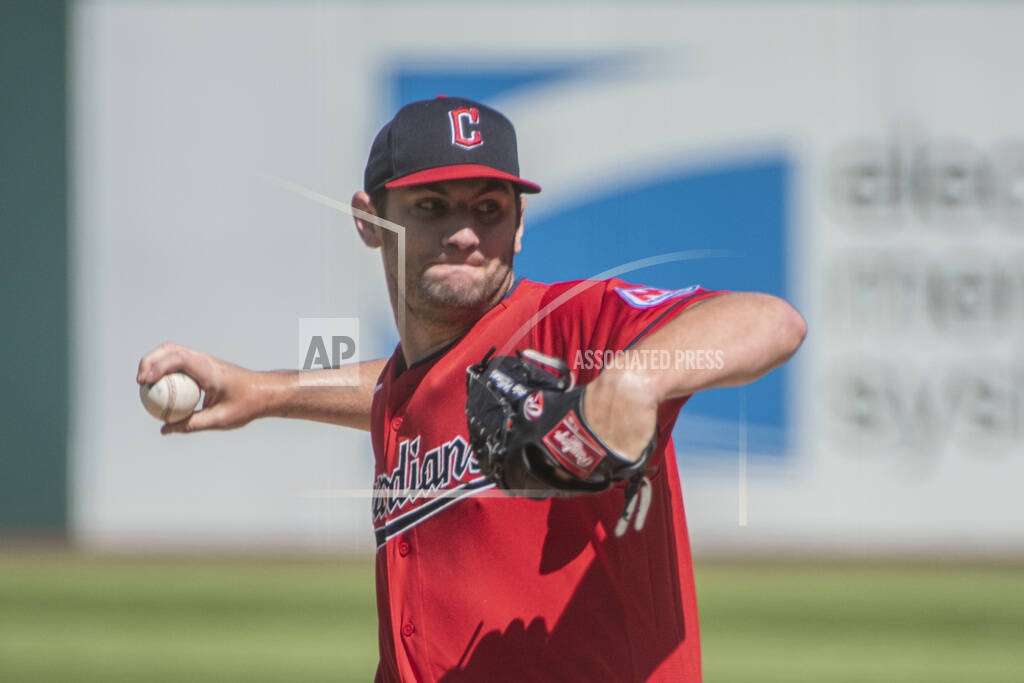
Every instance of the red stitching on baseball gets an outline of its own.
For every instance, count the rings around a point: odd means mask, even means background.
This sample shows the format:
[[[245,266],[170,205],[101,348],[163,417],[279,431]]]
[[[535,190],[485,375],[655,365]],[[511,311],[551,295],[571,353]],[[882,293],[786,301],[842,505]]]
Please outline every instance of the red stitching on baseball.
[[[167,375],[168,397],[168,402],[162,415],[162,419],[167,422],[174,408],[176,395],[175,383],[172,375]]]

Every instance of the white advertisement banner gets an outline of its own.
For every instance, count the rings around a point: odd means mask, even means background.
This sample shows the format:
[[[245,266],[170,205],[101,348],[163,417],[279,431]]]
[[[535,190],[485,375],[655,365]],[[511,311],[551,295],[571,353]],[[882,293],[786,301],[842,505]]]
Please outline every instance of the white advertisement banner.
[[[1014,84],[1024,57],[1024,9],[1010,5],[858,6],[472,6],[474,31],[450,21],[471,5],[386,8],[346,4],[261,5],[86,2],[73,9],[73,292],[75,342],[72,453],[75,529],[83,543],[269,546],[370,549],[370,501],[351,492],[371,487],[372,457],[368,435],[320,424],[262,420],[236,432],[164,438],[138,405],[131,379],[140,356],[168,338],[253,369],[296,368],[296,341],[311,370],[348,353],[363,360],[389,355],[397,339],[378,253],[364,248],[347,214],[286,189],[291,183],[345,204],[359,188],[371,138],[401,103],[442,94],[470,96],[502,110],[516,124],[522,172],[545,190],[528,201],[519,275],[552,282],[607,273],[653,287],[768,291],[794,302],[808,321],[809,337],[791,364],[749,387],[693,397],[674,431],[695,553],[831,553],[1019,554],[1024,545],[1024,505],[1017,491],[1024,469],[1024,98]],[[314,331],[316,319],[352,321],[353,332]]]

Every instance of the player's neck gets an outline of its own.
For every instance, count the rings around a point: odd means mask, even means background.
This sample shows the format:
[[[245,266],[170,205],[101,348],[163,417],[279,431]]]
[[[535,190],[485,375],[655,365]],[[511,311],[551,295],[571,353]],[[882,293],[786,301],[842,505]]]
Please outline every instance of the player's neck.
[[[469,309],[455,310],[447,308],[442,311],[422,310],[406,307],[405,332],[400,331],[400,340],[402,352],[407,368],[451,345],[466,334],[485,315],[504,298],[512,287],[514,279],[510,270],[509,279],[500,286],[492,296],[479,307]]]
[[[472,320],[457,328],[449,327],[442,329],[427,329],[413,325],[407,325],[407,334],[401,337],[401,349],[406,366],[409,367],[451,345],[466,334],[472,327],[476,320]]]

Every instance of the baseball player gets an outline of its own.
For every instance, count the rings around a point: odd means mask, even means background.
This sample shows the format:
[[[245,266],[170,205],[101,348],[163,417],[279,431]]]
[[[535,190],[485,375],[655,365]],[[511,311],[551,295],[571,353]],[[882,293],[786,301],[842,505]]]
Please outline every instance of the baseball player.
[[[520,177],[514,128],[502,114],[476,101],[441,97],[405,105],[373,140],[363,186],[352,198],[358,233],[367,246],[380,250],[401,341],[389,360],[363,363],[358,376],[374,378],[352,394],[318,394],[299,391],[297,372],[254,373],[186,348],[167,343],[141,359],[137,381],[148,382],[176,369],[191,373],[208,394],[202,410],[164,432],[233,428],[263,416],[289,416],[371,430],[376,463],[372,520],[375,537],[380,659],[377,681],[701,681],[697,610],[689,544],[671,433],[678,411],[694,392],[751,382],[789,359],[805,337],[805,321],[787,302],[764,294],[709,291],[695,285],[660,290],[616,279],[545,284],[514,278],[513,260],[523,244],[523,196],[541,188]],[[481,368],[496,355],[514,360],[518,353],[573,375],[568,404],[552,393],[534,392],[505,426],[513,431],[557,404],[557,428],[543,433],[538,447],[564,480],[585,480],[601,469],[631,474],[605,491],[573,495],[539,491],[527,476],[517,492],[491,458],[476,454],[467,427],[467,368]],[[404,226],[405,287],[399,288],[399,238],[381,219]],[[489,374],[491,389],[509,379],[501,371]],[[356,369],[323,371],[348,378]],[[514,379],[503,388],[515,394]]]

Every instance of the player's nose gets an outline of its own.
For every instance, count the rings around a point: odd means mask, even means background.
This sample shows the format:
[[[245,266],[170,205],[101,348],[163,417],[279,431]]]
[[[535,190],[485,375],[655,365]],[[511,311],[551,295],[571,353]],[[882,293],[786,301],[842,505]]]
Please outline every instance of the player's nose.
[[[480,243],[479,237],[473,226],[465,223],[459,223],[461,224],[457,227],[444,238],[443,245],[460,250],[471,250],[477,248]]]

